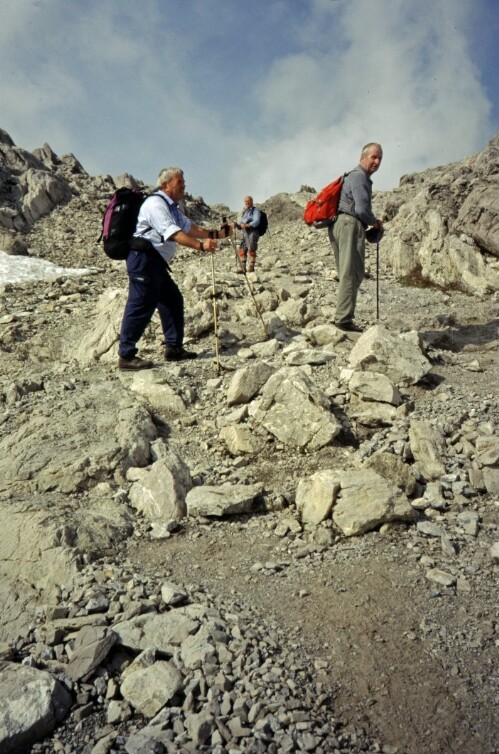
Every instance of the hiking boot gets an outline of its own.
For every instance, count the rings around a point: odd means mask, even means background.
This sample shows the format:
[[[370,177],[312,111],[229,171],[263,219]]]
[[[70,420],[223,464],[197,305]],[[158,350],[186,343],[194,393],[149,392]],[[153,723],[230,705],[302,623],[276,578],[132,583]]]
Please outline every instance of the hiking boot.
[[[238,266],[236,270],[236,274],[245,274],[246,272],[246,262],[244,261],[240,261]]]
[[[189,360],[197,358],[197,353],[187,350],[181,346],[166,346],[165,349],[164,356],[166,361],[176,361]]]
[[[250,272],[254,272],[255,268],[255,264],[252,262],[250,262],[247,268],[247,271]]]
[[[363,328],[357,325],[353,322],[346,322],[344,323],[334,323],[336,328],[343,331],[360,333],[363,332]]]
[[[135,370],[148,369],[153,367],[153,362],[149,360],[146,360],[136,356],[127,358],[120,355],[118,363],[118,368],[122,370]]]

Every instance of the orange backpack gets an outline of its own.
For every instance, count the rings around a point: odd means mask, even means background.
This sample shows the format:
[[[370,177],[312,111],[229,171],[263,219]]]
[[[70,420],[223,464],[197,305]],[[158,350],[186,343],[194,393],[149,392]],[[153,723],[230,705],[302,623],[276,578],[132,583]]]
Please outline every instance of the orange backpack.
[[[320,191],[318,195],[307,203],[304,212],[304,220],[306,224],[315,228],[325,228],[331,226],[336,219],[341,191],[347,172],[337,178]]]

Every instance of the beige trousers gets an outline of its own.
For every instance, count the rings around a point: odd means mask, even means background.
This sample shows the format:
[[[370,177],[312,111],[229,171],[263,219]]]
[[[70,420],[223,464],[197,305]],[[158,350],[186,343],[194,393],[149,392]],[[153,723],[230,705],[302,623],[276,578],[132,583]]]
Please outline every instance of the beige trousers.
[[[333,226],[329,230],[329,238],[334,252],[339,281],[335,318],[335,322],[339,324],[351,323],[354,318],[357,296],[365,271],[365,231],[361,222],[352,216],[345,214],[340,214]]]

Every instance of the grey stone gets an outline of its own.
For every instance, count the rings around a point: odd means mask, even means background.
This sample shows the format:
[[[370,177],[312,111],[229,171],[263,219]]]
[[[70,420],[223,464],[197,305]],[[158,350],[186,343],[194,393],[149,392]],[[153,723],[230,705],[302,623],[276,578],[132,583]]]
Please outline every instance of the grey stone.
[[[418,468],[428,480],[433,480],[441,476],[445,472],[445,468],[442,458],[444,450],[444,439],[442,433],[428,422],[420,420],[413,419],[410,424],[409,435],[411,450]]]
[[[180,607],[162,614],[147,613],[136,617],[128,621],[113,624],[113,631],[116,635],[119,644],[134,650],[144,650],[150,648],[155,648],[161,652],[168,653],[172,651],[172,645],[179,645],[191,634],[197,631],[199,623],[188,616],[184,608]]]
[[[372,469],[381,476],[393,482],[410,498],[417,490],[417,480],[411,466],[406,463],[398,456],[393,453],[385,451],[378,451],[367,460],[365,466]]]
[[[199,713],[189,715],[186,719],[186,728],[190,738],[191,738],[195,745],[200,746],[204,745],[210,737],[215,727],[215,721],[212,715],[208,711],[203,711]]]
[[[243,485],[222,484],[217,486],[206,485],[192,488],[186,497],[187,512],[189,516],[210,516],[219,517],[238,514],[252,511],[255,507],[257,498],[261,495],[263,488],[261,484]]]
[[[431,371],[431,365],[422,353],[418,335],[414,332],[398,334],[390,332],[386,326],[379,324],[371,327],[361,335],[352,349],[349,356],[349,364],[353,368],[387,375],[394,384],[403,386],[415,384]]]
[[[182,688],[183,681],[180,673],[173,663],[164,661],[157,661],[153,665],[130,672],[121,685],[121,692],[124,698],[136,709],[146,717],[151,718]]]
[[[316,450],[331,443],[341,430],[341,425],[330,411],[330,401],[325,395],[300,368],[282,368],[268,380],[262,392],[262,397],[254,413],[254,419],[261,424],[272,434],[287,445]]]
[[[223,427],[220,432],[220,439],[226,444],[227,448],[232,455],[237,455],[241,454],[252,455],[259,453],[262,449],[264,445],[264,439],[249,428],[251,427],[243,426],[234,425]]]
[[[369,469],[341,472],[340,477],[341,491],[334,506],[332,517],[334,522],[346,537],[364,533],[382,524],[394,521],[411,521],[415,514],[405,495],[394,485]]]
[[[326,519],[330,518],[331,512],[341,486],[338,472],[331,470],[324,470],[315,473],[310,477],[299,481],[296,492],[296,505],[301,518],[302,523],[307,524],[317,525]]]
[[[440,585],[448,587],[452,586],[456,584],[456,577],[449,573],[436,568],[432,568],[427,570],[425,575],[427,579],[431,581]]]
[[[186,495],[192,487],[192,480],[188,466],[176,451],[160,439],[151,445],[152,464],[145,468],[134,467],[127,470],[127,479],[132,482],[129,494],[130,503],[138,510],[143,512],[147,518],[157,524],[181,520],[186,514]]]
[[[349,381],[348,386],[350,391],[367,401],[376,401],[390,404],[394,406],[398,406],[402,403],[402,399],[399,390],[394,386],[386,375],[373,372],[361,372],[355,371]]]
[[[0,697],[2,701],[0,708],[0,751],[4,754],[15,754],[51,733],[55,727],[65,716],[69,710],[72,702],[71,695],[64,686],[47,672],[7,662],[0,662]]]
[[[251,364],[236,371],[232,378],[227,394],[227,400],[229,405],[233,405],[243,403],[247,403],[253,399],[265,384],[274,371],[273,367],[265,362],[259,362],[255,364]]]
[[[112,648],[116,641],[116,636],[112,631],[108,631],[103,627],[86,626],[80,630],[74,644],[74,652],[68,665],[67,674],[71,680],[75,681],[88,676],[103,662]]]

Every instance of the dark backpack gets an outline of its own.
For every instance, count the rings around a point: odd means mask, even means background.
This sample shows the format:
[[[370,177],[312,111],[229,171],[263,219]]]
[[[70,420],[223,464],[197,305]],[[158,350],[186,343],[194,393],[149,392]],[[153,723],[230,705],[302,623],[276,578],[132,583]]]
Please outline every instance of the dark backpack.
[[[304,212],[304,220],[307,225],[320,229],[329,227],[333,224],[337,217],[338,207],[341,191],[347,173],[345,173],[323,188],[318,195],[307,203]]]
[[[130,252],[130,241],[135,231],[140,208],[148,195],[143,190],[124,188],[119,189],[114,193],[107,206],[103,217],[102,230],[99,243],[102,239],[105,255],[114,260],[125,260]]]
[[[260,210],[260,220],[259,224],[257,228],[260,237],[264,235],[267,232],[268,228],[268,218],[266,213],[262,210]]]

